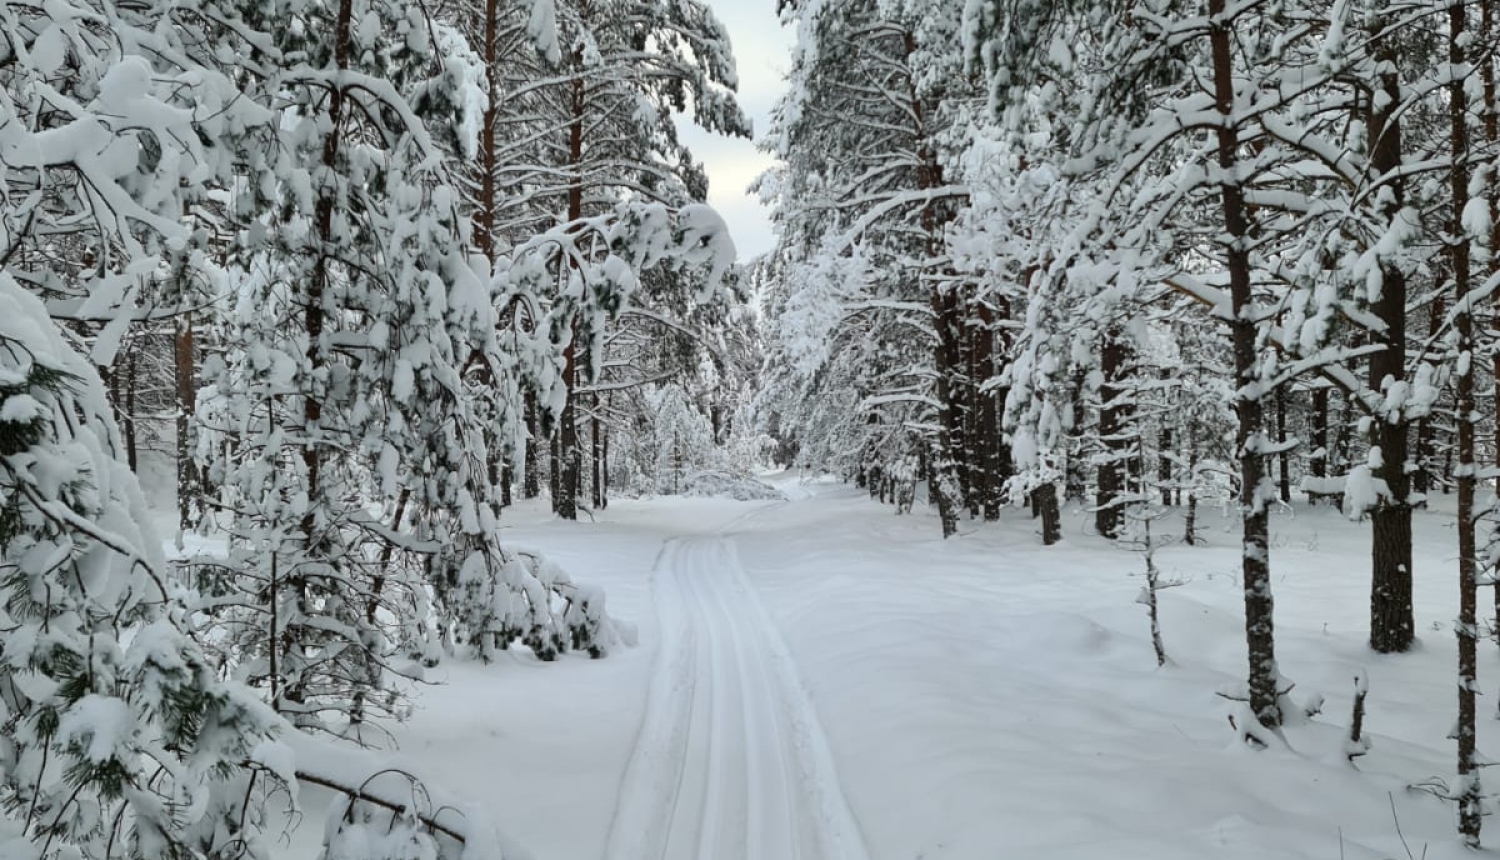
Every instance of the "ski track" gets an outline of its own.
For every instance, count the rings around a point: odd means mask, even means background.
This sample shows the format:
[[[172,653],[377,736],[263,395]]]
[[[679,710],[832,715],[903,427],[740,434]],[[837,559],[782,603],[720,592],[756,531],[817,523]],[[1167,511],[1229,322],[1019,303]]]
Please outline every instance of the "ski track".
[[[605,855],[606,860],[869,860],[863,839],[844,798],[826,739],[785,644],[746,577],[733,538],[720,534],[673,538],[664,545],[655,565],[654,587],[662,634],[639,736],[624,777]]]

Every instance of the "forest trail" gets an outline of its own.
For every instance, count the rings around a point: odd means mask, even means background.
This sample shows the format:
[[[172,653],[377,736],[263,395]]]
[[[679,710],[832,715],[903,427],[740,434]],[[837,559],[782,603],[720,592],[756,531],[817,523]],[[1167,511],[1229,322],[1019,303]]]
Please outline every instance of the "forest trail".
[[[606,860],[868,860],[863,839],[845,800],[819,720],[798,677],[790,653],[747,578],[733,538],[722,534],[673,538],[664,545],[654,570],[654,589],[661,625],[661,639],[639,736],[624,777],[606,851]]]

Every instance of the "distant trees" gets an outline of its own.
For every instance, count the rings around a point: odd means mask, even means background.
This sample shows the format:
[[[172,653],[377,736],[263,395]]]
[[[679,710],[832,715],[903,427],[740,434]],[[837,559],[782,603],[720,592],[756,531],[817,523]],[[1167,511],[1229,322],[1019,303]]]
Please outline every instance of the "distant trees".
[[[588,0],[555,4],[556,32],[540,51],[526,49],[527,32],[537,27],[536,10],[504,3],[478,4],[460,13],[471,43],[486,46],[487,109],[481,121],[473,190],[476,235],[491,264],[508,249],[555,228],[576,230],[626,200],[678,207],[706,199],[707,179],[677,135],[675,117],[687,111],[701,128],[746,137],[750,128],[734,99],[735,73],[727,35],[706,5],[695,1],[663,3],[628,0]],[[574,246],[579,255],[530,301],[516,301],[502,309],[500,324],[514,338],[544,336],[563,354],[558,404],[549,403],[523,375],[531,416],[518,444],[506,443],[512,473],[547,468],[552,507],[564,519],[577,519],[579,506],[607,485],[601,454],[608,427],[601,419],[598,385],[611,329],[641,325],[642,317],[623,313],[617,296],[579,293],[570,268],[604,266],[612,249],[603,241],[592,247]],[[691,317],[695,279],[662,277],[656,286],[675,284],[675,291],[653,290],[651,310],[671,324]],[[543,482],[529,472],[525,478],[539,490]]]
[[[791,12],[806,40],[818,48],[798,54],[771,132],[772,145],[787,165],[762,181],[763,192],[774,200],[782,234],[776,262],[785,282],[828,291],[846,308],[825,335],[841,344],[821,367],[795,361],[789,375],[783,385],[824,392],[831,385],[850,390],[869,420],[799,427],[803,443],[828,449],[847,472],[888,468],[911,450],[920,453],[945,536],[953,534],[965,510],[997,516],[1006,463],[996,404],[978,392],[995,373],[997,309],[980,299],[973,283],[953,268],[944,239],[969,192],[952,178],[958,136],[975,95],[952,51],[956,20],[928,4],[797,4]],[[863,277],[819,275],[832,266],[846,266]],[[798,343],[772,341],[773,351],[802,352]],[[785,405],[781,417],[818,414]],[[843,426],[855,431],[835,438],[824,435]]]

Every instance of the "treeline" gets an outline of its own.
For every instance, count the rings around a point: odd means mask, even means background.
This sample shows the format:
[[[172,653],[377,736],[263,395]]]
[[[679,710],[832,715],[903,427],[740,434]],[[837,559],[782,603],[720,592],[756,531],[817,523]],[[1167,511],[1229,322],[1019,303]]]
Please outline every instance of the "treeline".
[[[1497,13],[1493,2],[1294,2],[1290,0],[1031,3],[1026,1],[787,3],[782,12],[799,30],[794,69],[769,142],[786,164],[761,180],[780,225],[780,243],[767,263],[774,377],[762,403],[804,459],[834,466],[885,496],[921,475],[949,536],[964,515],[995,518],[1004,500],[1032,505],[1048,544],[1061,538],[1060,496],[1092,508],[1092,528],[1108,538],[1122,535],[1134,507],[1232,497],[1242,514],[1250,729],[1280,725],[1285,691],[1276,667],[1267,515],[1297,490],[1368,518],[1372,532],[1370,647],[1387,653],[1412,646],[1412,512],[1432,492],[1456,493],[1459,665],[1458,800],[1463,837],[1477,845],[1481,820],[1474,732],[1478,576],[1494,569],[1490,504],[1478,502],[1483,483],[1496,476],[1494,327],[1500,221],[1500,102],[1496,82]]]
[[[600,595],[534,553],[503,545],[498,520],[514,489],[533,496],[546,476],[557,513],[574,519],[586,492],[602,507],[610,481],[654,481],[666,441],[692,413],[713,416],[709,433],[730,437],[754,342],[735,293],[734,250],[721,220],[702,204],[707,182],[672,125],[679,112],[715,132],[746,135],[726,33],[705,6],[692,0],[412,4],[393,0],[133,2],[65,0],[0,5],[0,575],[0,827],[30,857],[268,857],[276,842],[259,835],[277,787],[299,777],[350,794],[328,845],[384,832],[378,856],[481,856],[488,848],[479,823],[455,824],[347,774],[310,771],[275,742],[286,726],[363,741],[406,708],[402,692],[442,655],[524,647],[544,661],[570,650],[601,657],[621,640]],[[193,534],[169,568],[134,473],[175,466],[179,525]],[[671,397],[678,424],[658,427],[662,401]]]

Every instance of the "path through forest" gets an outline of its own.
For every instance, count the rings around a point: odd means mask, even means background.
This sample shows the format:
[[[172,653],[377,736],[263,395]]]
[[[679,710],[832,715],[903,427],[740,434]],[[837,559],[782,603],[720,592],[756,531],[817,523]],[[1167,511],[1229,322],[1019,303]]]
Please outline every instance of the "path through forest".
[[[783,504],[690,498],[619,500],[594,522],[564,523],[541,504],[509,512],[514,544],[538,547],[570,572],[607,590],[614,616],[638,628],[638,643],[597,661],[574,657],[545,665],[518,651],[489,664],[446,662],[399,738],[402,753],[483,811],[538,860],[989,860],[997,856],[1090,860],[1103,856],[1231,860],[1380,860],[1411,855],[1448,860],[1471,855],[1452,837],[1452,807],[1407,785],[1451,775],[1451,593],[1443,569],[1452,513],[1434,510],[1418,516],[1417,616],[1425,641],[1412,655],[1371,656],[1358,607],[1367,596],[1368,528],[1328,509],[1299,507],[1273,515],[1279,658],[1299,703],[1323,700],[1323,714],[1287,726],[1285,747],[1253,752],[1238,742],[1225,717],[1236,706],[1218,694],[1242,682],[1245,660],[1237,523],[1232,515],[1204,514],[1204,546],[1168,544],[1156,556],[1163,573],[1183,583],[1163,595],[1162,619],[1172,666],[1157,668],[1139,595],[1140,554],[1086,533],[1089,512],[1069,508],[1065,542],[1045,548],[1022,511],[943,541],[930,511],[899,517],[853,488],[786,481]],[[1355,672],[1369,677],[1371,751],[1352,766],[1343,754]],[[1500,722],[1484,721],[1480,749],[1500,749]],[[1181,517],[1159,524],[1169,536]]]
[[[653,574],[661,637],[640,733],[626,772],[608,843],[608,860],[763,860],[866,860],[864,842],[844,797],[823,730],[799,678],[788,649],[746,577],[734,538],[723,533],[670,539],[664,545]]]

